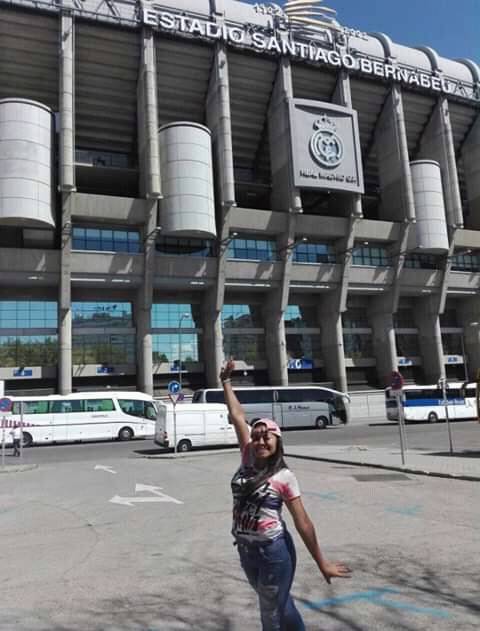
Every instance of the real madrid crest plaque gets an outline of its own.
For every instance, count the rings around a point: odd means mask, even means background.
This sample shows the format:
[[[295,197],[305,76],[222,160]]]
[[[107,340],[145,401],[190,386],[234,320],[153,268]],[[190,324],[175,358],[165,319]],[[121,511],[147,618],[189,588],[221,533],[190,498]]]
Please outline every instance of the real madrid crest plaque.
[[[364,193],[362,165],[359,139],[357,115],[354,110],[328,103],[299,99],[292,99],[289,104],[290,112],[292,156],[292,164],[295,186],[301,188],[332,190],[350,193]]]

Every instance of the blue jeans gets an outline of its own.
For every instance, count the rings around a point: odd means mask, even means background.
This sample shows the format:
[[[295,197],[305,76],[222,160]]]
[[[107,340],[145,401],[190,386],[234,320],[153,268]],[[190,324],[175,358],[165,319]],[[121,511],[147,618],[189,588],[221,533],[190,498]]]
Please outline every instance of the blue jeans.
[[[238,547],[241,564],[250,584],[258,594],[263,631],[305,631],[305,626],[290,594],[296,565],[296,554],[292,539],[287,531],[285,535],[268,544],[244,543],[238,542]]]

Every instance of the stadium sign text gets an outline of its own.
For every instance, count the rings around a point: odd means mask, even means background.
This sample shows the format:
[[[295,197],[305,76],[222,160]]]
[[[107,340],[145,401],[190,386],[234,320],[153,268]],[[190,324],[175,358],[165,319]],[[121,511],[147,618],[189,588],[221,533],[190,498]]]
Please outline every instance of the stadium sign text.
[[[356,55],[354,51],[346,53],[346,48],[342,46],[335,48],[334,38],[331,34],[325,37],[323,42],[318,43],[310,39],[307,43],[296,38],[294,32],[269,30],[250,25],[234,26],[159,10],[152,6],[145,7],[141,9],[142,20],[145,25],[167,32],[195,36],[211,40],[223,41],[228,44],[249,48],[266,53],[289,56],[295,59],[299,59],[356,72],[402,83],[407,85],[458,96],[467,99],[480,100],[480,94],[474,91],[470,85],[439,76],[376,59]],[[327,44],[328,49],[320,44]]]

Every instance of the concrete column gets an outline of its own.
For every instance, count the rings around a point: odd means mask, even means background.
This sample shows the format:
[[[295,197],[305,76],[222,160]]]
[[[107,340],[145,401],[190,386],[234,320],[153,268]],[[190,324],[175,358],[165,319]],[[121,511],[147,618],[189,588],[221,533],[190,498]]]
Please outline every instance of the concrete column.
[[[386,100],[375,131],[375,145],[377,156],[381,194],[381,219],[395,221],[402,219],[413,220],[415,216],[414,196],[412,187],[406,131],[401,90],[395,84]]]
[[[434,296],[417,300],[415,307],[415,312],[416,322],[419,334],[420,352],[421,350],[424,376],[427,383],[436,383],[440,377],[445,377],[445,368],[443,358],[443,350],[437,298]]]
[[[454,142],[447,97],[440,97],[423,134],[417,159],[432,159],[440,163],[448,227],[463,227],[463,219],[461,195],[457,173],[457,167]]]
[[[143,285],[138,291],[134,305],[135,309],[136,341],[137,363],[137,389],[153,396],[153,384],[152,354],[151,311],[151,301]]]
[[[216,300],[216,292],[213,288],[207,292],[202,301],[202,318],[203,340],[203,356],[205,368],[207,387],[217,387],[220,385],[219,374],[224,360],[223,343],[223,336],[221,316],[221,309],[217,309]]]
[[[62,204],[60,266],[59,298],[58,307],[58,348],[59,352],[58,363],[58,392],[63,395],[71,393],[72,389],[72,321],[71,298],[71,257],[72,219],[74,200],[74,193],[62,193]]]
[[[285,335],[284,312],[281,308],[281,297],[282,291],[280,288],[269,293],[263,309],[263,316],[265,331],[265,343],[270,384],[273,385],[288,385],[288,366]]]
[[[339,74],[335,90],[331,102],[345,107],[353,108],[351,91],[350,78],[348,74],[342,70]],[[349,214],[363,217],[362,200],[361,195],[357,194],[349,195]]]
[[[225,43],[218,43],[215,49],[213,65],[210,77],[206,107],[206,115],[207,125],[211,131],[216,171],[218,175],[219,188],[218,195],[220,204],[223,211],[235,205],[235,188],[231,124],[230,97],[228,58]]]
[[[153,30],[145,26],[142,31],[141,40],[141,52],[137,88],[137,115],[138,137],[138,152],[140,171],[140,194],[147,198],[161,198],[160,160],[159,155],[158,132],[157,76],[156,71],[156,55]]]
[[[373,348],[376,360],[376,368],[379,381],[385,387],[389,385],[391,373],[398,369],[398,362],[396,349],[395,332],[391,307],[391,297],[370,299],[369,308],[369,319],[373,332]]]
[[[325,370],[328,380],[333,382],[338,390],[346,392],[348,387],[344,351],[342,321],[341,312],[333,309],[328,295],[322,298],[319,309],[319,313],[321,326],[321,334],[322,354],[325,366]]]
[[[138,290],[135,303],[137,382],[138,389],[153,396],[153,370],[152,353],[151,310],[153,298],[153,285],[155,270],[155,244],[158,227],[158,200],[161,196],[161,181],[158,136],[158,117],[156,55],[153,29],[144,26],[141,35],[141,50],[137,89],[138,156],[140,168],[140,194],[149,201],[146,211],[143,233],[144,263],[143,284]]]
[[[480,300],[477,296],[463,301],[459,302],[457,309],[457,315],[459,323],[463,328],[464,344],[468,362],[467,366],[470,379],[475,380],[480,370]]]
[[[218,175],[217,204],[219,208],[219,219],[218,232],[220,245],[217,255],[218,259],[217,282],[214,296],[209,295],[205,304],[204,327],[206,379],[210,386],[218,385],[218,376],[223,359],[223,342],[221,322],[221,312],[223,307],[227,264],[227,243],[229,236],[231,209],[236,206],[231,121],[229,75],[227,50],[224,43],[218,43],[215,49],[213,65],[210,76],[206,107],[206,121],[212,135],[215,169]],[[216,2],[213,8],[216,21],[223,22],[224,16],[223,3]],[[215,349],[213,362],[210,361],[212,348]]]
[[[59,106],[60,132],[60,156],[59,183],[61,191],[70,191],[75,190],[75,180],[74,113],[74,23],[73,15],[69,10],[61,13],[60,24],[61,31],[60,42],[60,83]]]
[[[466,140],[462,148],[462,157],[464,166],[468,203],[469,207],[468,224],[468,228],[480,230],[480,115],[478,115],[476,120],[470,131]]]
[[[291,129],[288,106],[288,100],[293,98],[293,90],[290,61],[286,56],[280,59],[268,113],[268,122],[270,153],[270,159],[272,178],[272,191],[271,204],[272,210],[280,210],[294,212],[302,212],[302,204],[300,192],[293,184],[291,145]]]
[[[140,390],[149,394],[153,394],[153,372],[152,349],[151,318],[151,311],[153,299],[153,286],[155,270],[155,244],[157,232],[158,204],[157,199],[153,198],[149,202],[146,214],[143,240],[144,254],[144,278],[142,286],[138,290],[135,306],[136,310],[136,338],[137,360],[137,386]]]

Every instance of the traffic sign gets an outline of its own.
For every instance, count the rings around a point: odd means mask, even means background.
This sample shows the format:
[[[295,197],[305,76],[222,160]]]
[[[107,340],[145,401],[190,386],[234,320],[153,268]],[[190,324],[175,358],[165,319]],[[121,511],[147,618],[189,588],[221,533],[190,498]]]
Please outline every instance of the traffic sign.
[[[4,397],[0,399],[0,412],[9,412],[12,410],[13,402],[10,398],[6,397]]]
[[[170,383],[169,381],[167,388],[169,393],[174,395],[180,393],[182,389],[181,384],[177,381],[171,381]]]
[[[393,392],[394,391],[401,392],[404,384],[404,379],[400,372],[396,371],[393,371],[391,375],[390,384],[390,386]]]

